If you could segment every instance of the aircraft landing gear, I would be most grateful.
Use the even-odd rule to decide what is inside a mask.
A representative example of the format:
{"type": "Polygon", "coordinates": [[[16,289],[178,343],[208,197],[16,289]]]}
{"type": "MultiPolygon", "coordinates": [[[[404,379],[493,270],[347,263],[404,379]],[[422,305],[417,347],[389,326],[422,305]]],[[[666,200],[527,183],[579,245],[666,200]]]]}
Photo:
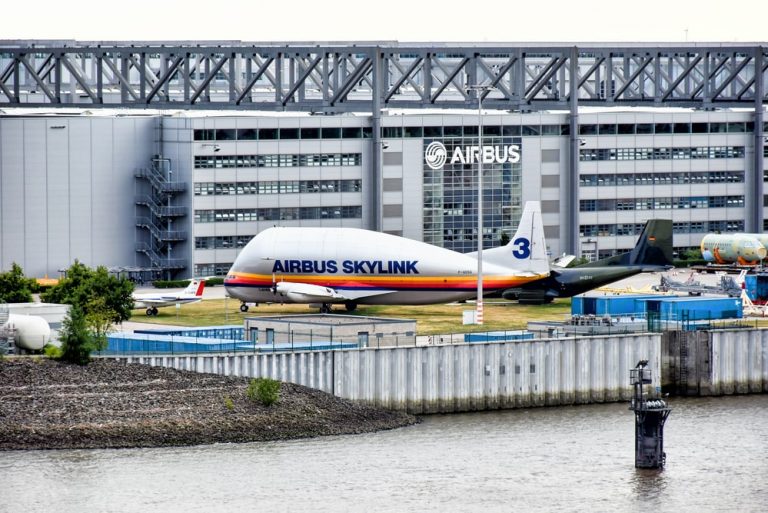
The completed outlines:
{"type": "Polygon", "coordinates": [[[158,313],[158,311],[156,307],[151,307],[146,309],[146,315],[149,316],[156,316],[158,313]]]}
{"type": "Polygon", "coordinates": [[[240,308],[240,311],[244,313],[248,312],[249,308],[249,307],[246,303],[242,303],[239,308],[240,308]]]}
{"type": "Polygon", "coordinates": [[[331,312],[331,305],[327,303],[323,303],[321,306],[320,311],[320,313],[325,314],[330,314],[331,312]]]}
{"type": "Polygon", "coordinates": [[[349,301],[345,303],[345,307],[347,311],[351,312],[356,310],[357,306],[357,303],[353,301],[349,301]]]}

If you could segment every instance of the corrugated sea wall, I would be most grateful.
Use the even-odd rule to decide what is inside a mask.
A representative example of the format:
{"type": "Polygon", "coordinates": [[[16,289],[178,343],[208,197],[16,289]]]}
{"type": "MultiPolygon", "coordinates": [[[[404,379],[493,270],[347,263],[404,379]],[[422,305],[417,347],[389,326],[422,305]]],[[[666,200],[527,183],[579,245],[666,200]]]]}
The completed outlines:
{"type": "Polygon", "coordinates": [[[120,356],[115,359],[192,371],[252,377],[266,377],[296,383],[328,392],[337,396],[392,409],[401,409],[418,414],[619,401],[630,399],[629,372],[640,360],[647,360],[653,372],[654,386],[660,386],[661,350],[661,335],[657,334],[629,335],[410,347],[264,354],[144,356],[120,356]]]}

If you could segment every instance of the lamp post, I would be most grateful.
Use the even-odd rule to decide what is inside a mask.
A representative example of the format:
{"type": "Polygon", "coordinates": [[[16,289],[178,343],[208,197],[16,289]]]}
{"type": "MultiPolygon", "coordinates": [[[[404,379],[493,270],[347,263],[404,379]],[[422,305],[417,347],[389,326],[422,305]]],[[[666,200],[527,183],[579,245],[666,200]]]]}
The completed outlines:
{"type": "Polygon", "coordinates": [[[477,204],[478,218],[477,229],[478,233],[477,250],[477,279],[476,324],[482,325],[484,321],[483,316],[483,264],[482,260],[483,248],[483,181],[482,177],[483,169],[483,134],[482,107],[483,95],[494,87],[489,85],[467,85],[467,90],[475,91],[478,101],[478,150],[477,154],[478,170],[478,193],[477,204]]]}

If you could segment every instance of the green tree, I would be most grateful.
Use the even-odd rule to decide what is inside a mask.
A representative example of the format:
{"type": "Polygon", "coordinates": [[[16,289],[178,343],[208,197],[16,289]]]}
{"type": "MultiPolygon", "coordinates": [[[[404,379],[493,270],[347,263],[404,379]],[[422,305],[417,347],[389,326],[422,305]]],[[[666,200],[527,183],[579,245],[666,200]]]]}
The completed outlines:
{"type": "Polygon", "coordinates": [[[33,299],[31,291],[35,289],[36,284],[34,279],[26,278],[21,267],[14,262],[10,271],[4,273],[0,273],[0,302],[15,303],[19,303],[32,302],[33,299]]]}
{"type": "Polygon", "coordinates": [[[130,318],[133,304],[132,296],[133,284],[126,279],[111,276],[105,267],[100,266],[94,270],[77,261],[67,271],[66,277],[48,291],[41,295],[42,301],[80,306],[93,333],[106,334],[102,329],[105,316],[109,319],[110,323],[121,322],[130,318]]]}
{"type": "Polygon", "coordinates": [[[81,365],[86,365],[90,360],[90,352],[96,348],[96,342],[87,325],[85,316],[81,308],[77,305],[72,305],[67,315],[63,320],[59,336],[61,343],[61,360],[70,363],[81,365]]]}
{"type": "Polygon", "coordinates": [[[85,309],[88,313],[85,316],[86,323],[90,330],[94,340],[94,347],[98,350],[104,350],[107,346],[107,335],[113,330],[113,326],[115,314],[113,310],[109,308],[104,297],[100,296],[89,300],[85,309]]]}

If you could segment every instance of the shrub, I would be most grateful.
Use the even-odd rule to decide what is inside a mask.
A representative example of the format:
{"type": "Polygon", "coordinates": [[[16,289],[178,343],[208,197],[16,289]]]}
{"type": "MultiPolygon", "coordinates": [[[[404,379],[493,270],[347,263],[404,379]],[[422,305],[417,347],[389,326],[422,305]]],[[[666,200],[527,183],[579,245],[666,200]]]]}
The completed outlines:
{"type": "Polygon", "coordinates": [[[269,378],[257,378],[251,380],[246,393],[248,398],[252,401],[258,401],[268,407],[278,401],[279,398],[280,382],[269,378]]]}
{"type": "Polygon", "coordinates": [[[230,396],[225,396],[224,399],[224,404],[227,410],[232,411],[234,408],[234,403],[230,396]]]}
{"type": "Polygon", "coordinates": [[[45,356],[52,359],[58,359],[61,357],[62,353],[61,349],[57,346],[52,344],[47,344],[43,349],[45,356]]]}

